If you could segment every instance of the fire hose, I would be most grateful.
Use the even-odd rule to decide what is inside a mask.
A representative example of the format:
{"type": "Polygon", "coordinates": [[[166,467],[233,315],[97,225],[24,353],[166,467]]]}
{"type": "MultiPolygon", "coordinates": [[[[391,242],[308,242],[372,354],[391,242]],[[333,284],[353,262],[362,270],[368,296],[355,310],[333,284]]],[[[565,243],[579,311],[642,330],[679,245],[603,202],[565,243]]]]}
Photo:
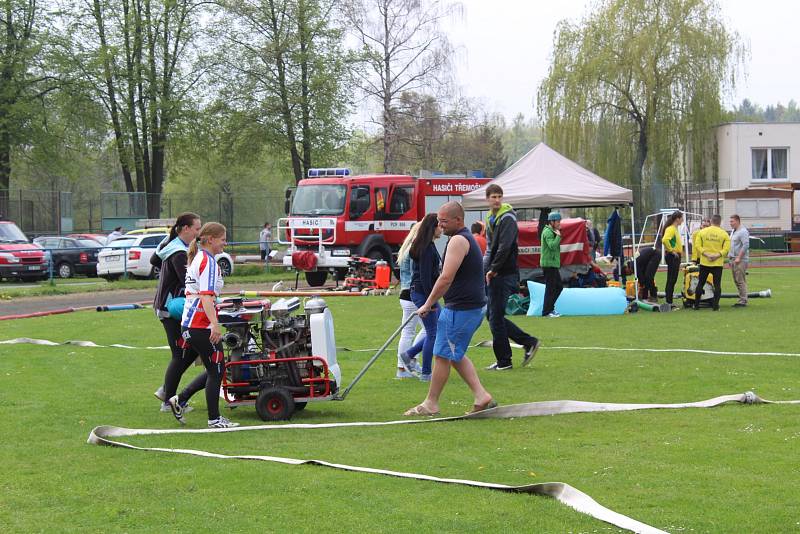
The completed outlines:
{"type": "Polygon", "coordinates": [[[753,404],[800,404],[800,400],[784,401],[770,401],[762,399],[751,391],[742,394],[726,395],[698,402],[669,404],[640,404],[602,403],[567,400],[535,402],[498,407],[469,415],[429,419],[369,422],[271,425],[263,425],[218,429],[132,429],[106,425],[95,427],[88,436],[88,443],[144,451],[191,455],[209,458],[267,461],[291,465],[315,465],[348,471],[381,475],[490,489],[510,493],[523,493],[550,497],[580,512],[605,522],[630,531],[644,533],[663,533],[664,531],[614,511],[602,505],[585,493],[568,484],[561,482],[553,482],[516,486],[479,481],[434,477],[428,475],[341,464],[313,459],[301,459],[256,455],[225,455],[201,450],[135,446],[115,439],[132,436],[176,434],[195,434],[252,431],[275,431],[291,429],[312,429],[354,427],[370,427],[396,425],[434,423],[472,419],[500,419],[559,415],[563,414],[661,409],[710,408],[730,403],[753,404]]]}

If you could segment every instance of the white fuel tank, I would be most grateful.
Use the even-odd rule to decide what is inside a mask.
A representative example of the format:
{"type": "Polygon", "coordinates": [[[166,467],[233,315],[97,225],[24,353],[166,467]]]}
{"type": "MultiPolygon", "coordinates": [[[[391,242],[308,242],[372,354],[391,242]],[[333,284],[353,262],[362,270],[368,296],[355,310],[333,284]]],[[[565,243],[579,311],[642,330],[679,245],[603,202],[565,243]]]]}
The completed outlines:
{"type": "Polygon", "coordinates": [[[330,372],[336,380],[337,388],[341,386],[342,382],[341,377],[341,371],[337,359],[334,325],[332,315],[329,309],[325,308],[323,312],[311,314],[309,317],[311,333],[312,351],[312,355],[326,359],[330,372]]]}

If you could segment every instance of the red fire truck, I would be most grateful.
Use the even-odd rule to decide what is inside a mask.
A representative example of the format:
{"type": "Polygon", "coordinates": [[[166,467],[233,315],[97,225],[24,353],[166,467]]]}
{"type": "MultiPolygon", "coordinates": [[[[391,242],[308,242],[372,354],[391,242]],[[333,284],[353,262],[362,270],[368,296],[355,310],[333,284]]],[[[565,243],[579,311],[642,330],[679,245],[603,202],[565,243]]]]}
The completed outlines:
{"type": "MultiPolygon", "coordinates": [[[[396,254],[412,224],[450,200],[458,200],[462,195],[487,183],[491,179],[444,176],[420,178],[405,175],[369,175],[351,176],[348,168],[331,169],[310,169],[308,178],[300,181],[296,189],[287,191],[287,217],[280,220],[277,233],[281,242],[289,246],[282,263],[288,267],[298,267],[298,258],[303,254],[307,259],[310,253],[314,255],[313,267],[304,266],[306,280],[310,286],[322,286],[331,272],[335,272],[340,280],[345,277],[351,255],[385,260],[394,268],[396,254]]],[[[466,224],[480,217],[480,212],[470,212],[466,224]]]]}

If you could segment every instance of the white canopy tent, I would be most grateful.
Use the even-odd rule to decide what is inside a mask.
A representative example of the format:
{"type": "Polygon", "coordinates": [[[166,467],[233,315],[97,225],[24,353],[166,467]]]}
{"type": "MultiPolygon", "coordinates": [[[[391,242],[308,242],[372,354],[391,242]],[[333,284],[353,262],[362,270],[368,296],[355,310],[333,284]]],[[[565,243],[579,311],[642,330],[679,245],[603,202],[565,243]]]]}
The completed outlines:
{"type": "MultiPolygon", "coordinates": [[[[564,156],[542,142],[537,145],[516,162],[490,182],[475,190],[462,196],[463,209],[486,209],[486,196],[485,191],[489,184],[496,184],[503,188],[503,201],[508,203],[516,209],[529,208],[558,208],[577,207],[630,206],[632,233],[635,237],[633,197],[632,191],[604,179],[564,156]]],[[[638,279],[638,275],[634,263],[634,276],[638,279]]],[[[636,280],[636,294],[638,294],[638,280],[636,280]]],[[[620,258],[619,266],[620,270],[622,261],[620,258]]]]}
{"type": "MultiPolygon", "coordinates": [[[[504,192],[504,200],[516,208],[539,208],[586,207],[632,205],[633,199],[632,191],[607,181],[562,155],[544,143],[540,143],[489,183],[500,185],[504,192]]],[[[465,209],[486,209],[485,191],[487,184],[462,196],[462,203],[465,209]]]]}

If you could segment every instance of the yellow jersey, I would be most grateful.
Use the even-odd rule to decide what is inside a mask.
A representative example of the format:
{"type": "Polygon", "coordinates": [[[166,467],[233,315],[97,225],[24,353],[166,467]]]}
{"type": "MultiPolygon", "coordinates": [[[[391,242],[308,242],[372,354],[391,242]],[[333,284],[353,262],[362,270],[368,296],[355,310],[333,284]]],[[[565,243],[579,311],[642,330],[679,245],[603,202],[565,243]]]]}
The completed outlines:
{"type": "Polygon", "coordinates": [[[662,242],[665,252],[672,253],[682,254],[682,250],[683,246],[680,234],[675,225],[668,225],[665,230],[662,238],[662,242]]]}
{"type": "Polygon", "coordinates": [[[697,237],[697,246],[701,266],[718,267],[723,266],[728,253],[730,249],[730,238],[728,234],[718,226],[712,225],[698,232],[697,237]],[[706,257],[704,253],[720,254],[714,261],[706,257]]]}

